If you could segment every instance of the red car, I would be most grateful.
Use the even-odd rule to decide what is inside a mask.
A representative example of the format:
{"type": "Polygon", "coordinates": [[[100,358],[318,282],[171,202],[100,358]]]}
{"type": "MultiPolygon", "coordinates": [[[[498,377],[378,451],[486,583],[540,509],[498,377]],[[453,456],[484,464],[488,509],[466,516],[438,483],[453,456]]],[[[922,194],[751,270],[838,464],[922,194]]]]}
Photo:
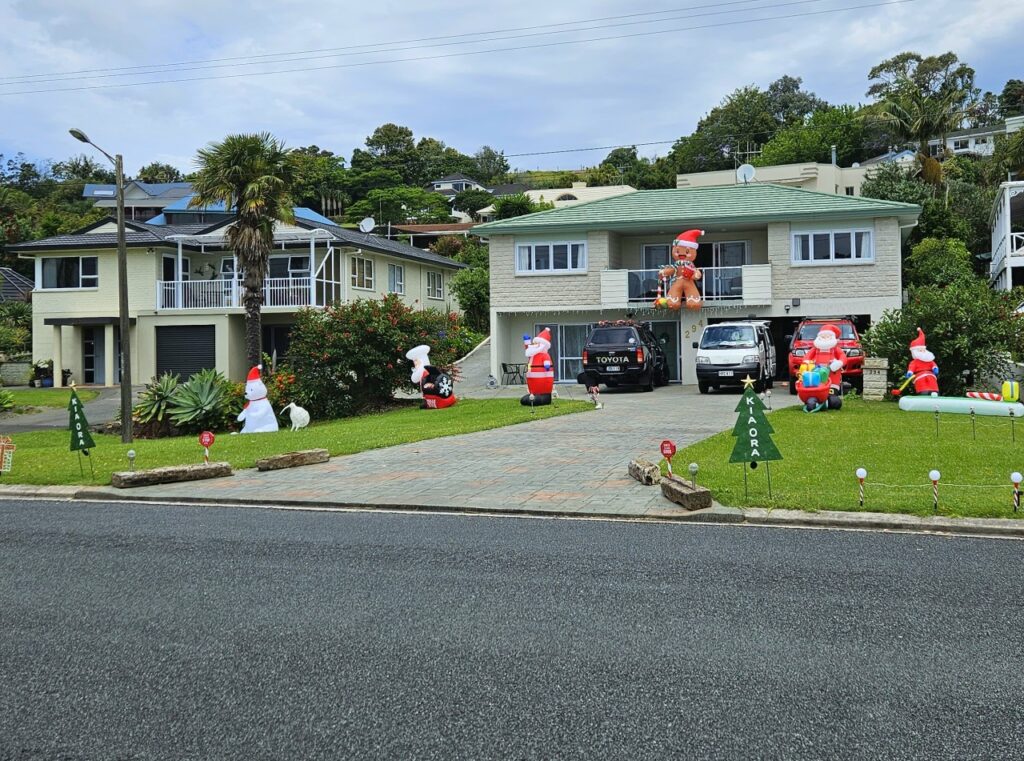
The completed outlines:
{"type": "Polygon", "coordinates": [[[847,362],[843,370],[843,378],[859,390],[863,387],[863,368],[864,352],[859,335],[852,321],[847,318],[814,318],[803,320],[791,337],[789,359],[789,388],[791,394],[796,394],[796,380],[802,359],[813,346],[813,341],[824,324],[831,324],[839,328],[840,334],[838,346],[843,350],[847,357],[847,362]]]}

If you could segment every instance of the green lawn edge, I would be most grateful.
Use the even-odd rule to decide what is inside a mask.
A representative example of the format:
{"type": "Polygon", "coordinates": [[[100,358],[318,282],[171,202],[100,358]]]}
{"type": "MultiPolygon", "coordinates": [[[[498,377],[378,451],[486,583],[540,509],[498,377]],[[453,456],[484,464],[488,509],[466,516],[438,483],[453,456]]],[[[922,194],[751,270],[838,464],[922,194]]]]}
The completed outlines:
{"type": "Polygon", "coordinates": [[[686,476],[689,463],[698,463],[697,483],[710,489],[716,502],[733,507],[785,508],[812,512],[824,510],[981,518],[1024,518],[1024,512],[1013,512],[1010,472],[1024,472],[1024,424],[1003,418],[977,416],[973,428],[970,415],[941,414],[937,434],[934,414],[901,411],[894,402],[872,402],[850,397],[841,410],[807,414],[798,405],[767,413],[774,432],[770,435],[784,459],[747,471],[747,494],[744,490],[744,465],[728,462],[736,440],[729,429],[680,450],[673,458],[673,471],[686,476]],[[932,485],[927,474],[934,468],[941,472],[938,512],[933,509],[932,485]],[[866,468],[865,505],[860,508],[856,468],[866,468]],[[768,492],[768,472],[771,476],[771,498],[768,492]]]}
{"type": "MultiPolygon", "coordinates": [[[[70,390],[66,388],[53,389],[49,388],[6,388],[13,398],[15,408],[35,407],[56,408],[67,408],[70,398],[70,390]]],[[[88,389],[78,389],[77,393],[83,403],[91,401],[99,395],[99,391],[88,389]]]]}
{"type": "MultiPolygon", "coordinates": [[[[373,449],[520,424],[593,409],[591,404],[581,401],[564,401],[531,409],[520,404],[519,399],[461,400],[455,406],[442,410],[427,410],[411,407],[338,420],[315,422],[305,429],[293,432],[284,428],[276,433],[238,435],[218,434],[211,452],[211,460],[230,462],[235,469],[254,467],[256,460],[270,455],[303,449],[326,448],[332,456],[346,455],[373,449]]],[[[195,436],[140,440],[124,445],[118,436],[94,434],[96,445],[88,459],[69,451],[70,435],[65,429],[14,434],[12,438],[16,448],[12,472],[3,474],[0,483],[40,485],[109,485],[111,472],[128,470],[127,451],[133,448],[136,453],[136,470],[201,462],[203,451],[195,436]],[[91,475],[90,460],[95,474],[91,475]]]]}

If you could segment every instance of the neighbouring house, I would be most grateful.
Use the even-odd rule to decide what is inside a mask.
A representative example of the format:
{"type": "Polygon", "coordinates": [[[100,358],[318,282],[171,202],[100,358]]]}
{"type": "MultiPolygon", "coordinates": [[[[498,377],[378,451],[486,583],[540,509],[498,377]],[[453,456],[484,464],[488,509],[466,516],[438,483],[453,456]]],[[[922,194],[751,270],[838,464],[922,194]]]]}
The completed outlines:
{"type": "MultiPolygon", "coordinates": [[[[525,193],[534,203],[547,202],[554,203],[555,208],[561,208],[629,193],[636,192],[636,188],[628,185],[604,186],[588,186],[586,182],[573,182],[570,188],[527,189],[519,192],[525,193]]],[[[493,204],[477,211],[477,215],[482,222],[494,221],[495,215],[495,207],[493,204]]]]}
{"type": "MultiPolygon", "coordinates": [[[[129,311],[132,328],[132,377],[140,382],[169,371],[185,377],[203,368],[216,368],[230,378],[243,379],[246,373],[243,290],[237,259],[225,242],[234,215],[218,207],[190,209],[184,204],[147,222],[127,221],[129,311]]],[[[405,303],[418,308],[459,309],[449,290],[451,276],[465,265],[402,243],[341,228],[310,209],[296,208],[294,225],[277,224],[264,287],[263,347],[266,354],[286,356],[296,311],[305,307],[322,308],[333,303],[397,293],[405,303]]],[[[112,385],[119,383],[119,325],[117,275],[116,222],[107,218],[77,232],[8,246],[7,250],[34,261],[33,318],[33,360],[53,360],[56,367],[69,368],[78,383],[112,385]]]]}
{"type": "Polygon", "coordinates": [[[494,186],[486,189],[497,198],[509,195],[513,195],[527,192],[531,187],[524,183],[508,183],[494,186]]]}
{"type": "Polygon", "coordinates": [[[0,303],[15,301],[28,301],[35,283],[10,267],[0,267],[0,303]]]}
{"type": "Polygon", "coordinates": [[[458,236],[467,237],[477,223],[473,222],[453,222],[445,224],[398,224],[390,225],[388,229],[388,237],[392,239],[399,236],[408,239],[409,244],[420,248],[427,249],[439,238],[449,236],[458,236]]]}
{"type": "Polygon", "coordinates": [[[450,197],[466,190],[475,189],[488,191],[486,187],[472,178],[460,173],[455,173],[446,176],[440,179],[431,181],[426,188],[450,197]]]}
{"type": "Polygon", "coordinates": [[[1016,116],[995,124],[984,127],[960,130],[949,133],[945,138],[934,138],[928,142],[930,156],[936,157],[950,153],[957,155],[991,156],[994,151],[996,141],[1019,130],[1024,128],[1024,116],[1016,116]]]}
{"type": "Polygon", "coordinates": [[[901,246],[922,210],[916,205],[816,192],[768,183],[638,191],[598,201],[477,225],[473,233],[488,238],[491,276],[492,375],[502,380],[501,364],[523,362],[522,336],[549,327],[554,338],[551,353],[560,382],[575,382],[588,333],[597,321],[634,317],[649,322],[669,354],[671,380],[696,383],[692,345],[706,324],[722,319],[755,318],[770,320],[780,356],[780,374],[785,373],[785,337],[801,317],[845,314],[858,318],[862,325],[902,305],[901,246]],[[652,309],[659,285],[658,270],[670,260],[670,244],[678,232],[691,228],[704,229],[696,263],[704,270],[700,283],[705,301],[703,310],[676,312],[652,309]]]}
{"type": "MultiPolygon", "coordinates": [[[[170,204],[192,194],[192,185],[186,182],[158,183],[145,183],[137,181],[129,181],[125,187],[125,217],[131,220],[147,220],[159,214],[170,204]]],[[[86,184],[81,197],[94,201],[94,206],[105,209],[110,209],[112,214],[116,208],[116,184],[86,184]]]]}
{"type": "Polygon", "coordinates": [[[1024,181],[1002,182],[993,204],[990,220],[992,247],[992,255],[990,267],[990,283],[998,290],[1007,290],[1024,285],[1024,181]]]}

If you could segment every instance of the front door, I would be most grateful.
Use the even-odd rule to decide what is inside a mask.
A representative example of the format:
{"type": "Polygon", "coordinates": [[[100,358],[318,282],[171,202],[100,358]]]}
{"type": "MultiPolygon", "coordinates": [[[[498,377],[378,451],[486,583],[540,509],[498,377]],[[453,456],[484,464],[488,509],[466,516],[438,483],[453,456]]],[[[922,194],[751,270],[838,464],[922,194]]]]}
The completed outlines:
{"type": "Polygon", "coordinates": [[[677,382],[681,380],[680,344],[679,336],[680,321],[657,321],[651,323],[651,331],[662,347],[665,352],[670,381],[677,382]]]}
{"type": "Polygon", "coordinates": [[[575,382],[577,377],[583,371],[582,360],[582,354],[591,326],[587,324],[568,324],[560,326],[559,344],[561,353],[558,364],[557,379],[566,382],[575,382]]]}

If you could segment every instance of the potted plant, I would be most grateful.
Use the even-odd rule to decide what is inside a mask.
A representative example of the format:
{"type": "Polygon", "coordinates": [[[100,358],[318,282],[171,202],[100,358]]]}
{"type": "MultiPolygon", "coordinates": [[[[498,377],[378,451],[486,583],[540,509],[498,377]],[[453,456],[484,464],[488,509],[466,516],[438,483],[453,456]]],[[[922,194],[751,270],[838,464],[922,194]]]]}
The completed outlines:
{"type": "Polygon", "coordinates": [[[33,385],[37,387],[53,387],[53,360],[39,360],[34,364],[33,371],[33,385]]]}

